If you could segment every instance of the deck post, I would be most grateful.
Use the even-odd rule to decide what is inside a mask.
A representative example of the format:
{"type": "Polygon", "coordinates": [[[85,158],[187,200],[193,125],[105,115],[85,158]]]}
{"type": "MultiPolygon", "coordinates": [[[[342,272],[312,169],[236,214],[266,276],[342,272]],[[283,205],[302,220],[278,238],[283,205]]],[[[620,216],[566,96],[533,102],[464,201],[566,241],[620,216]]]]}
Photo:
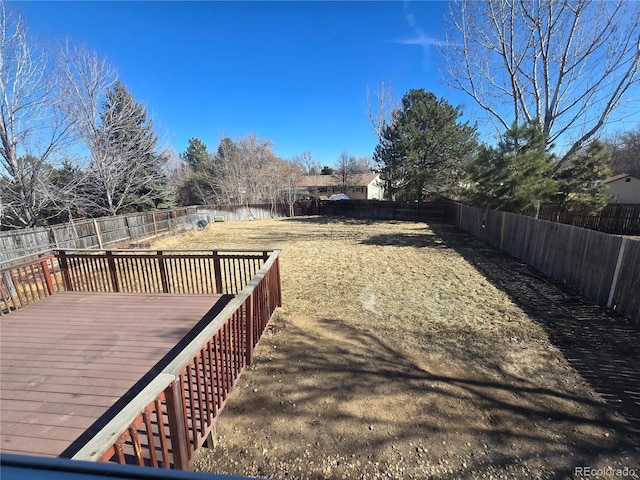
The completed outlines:
{"type": "Polygon", "coordinates": [[[253,359],[253,349],[254,345],[253,341],[254,335],[254,310],[253,308],[254,296],[252,292],[245,301],[246,330],[246,364],[251,366],[253,359]]]}
{"type": "Polygon", "coordinates": [[[213,251],[214,270],[216,289],[215,293],[222,294],[223,292],[221,261],[218,251],[213,251]]]}
{"type": "Polygon", "coordinates": [[[47,291],[49,295],[53,295],[54,291],[53,282],[51,277],[51,273],[49,268],[47,256],[41,253],[40,258],[42,258],[41,264],[44,280],[46,285],[47,291]]]}
{"type": "Polygon", "coordinates": [[[186,434],[187,426],[185,423],[186,420],[183,415],[184,408],[182,390],[182,383],[179,376],[165,389],[165,396],[167,407],[167,412],[172,450],[174,468],[181,470],[187,470],[189,465],[188,447],[186,434]]]}
{"type": "Polygon", "coordinates": [[[120,291],[119,288],[118,278],[116,270],[115,259],[112,251],[106,251],[107,262],[110,274],[111,281],[113,292],[117,293],[120,291]]]}
{"type": "Polygon", "coordinates": [[[55,252],[55,254],[58,258],[61,270],[63,280],[65,288],[65,290],[69,291],[73,291],[73,288],[70,276],[67,257],[65,250],[60,250],[55,252]]]}
{"type": "Polygon", "coordinates": [[[162,251],[156,251],[157,257],[161,279],[162,286],[163,290],[163,293],[169,293],[169,287],[166,269],[165,259],[162,251]]]}
{"type": "Polygon", "coordinates": [[[280,262],[280,258],[279,255],[276,259],[275,264],[276,271],[277,287],[276,285],[277,291],[277,307],[282,307],[282,294],[281,283],[280,262]]]}
{"type": "Polygon", "coordinates": [[[205,440],[204,444],[205,448],[212,449],[216,448],[218,443],[217,438],[217,427],[216,423],[214,423],[205,440]]]}

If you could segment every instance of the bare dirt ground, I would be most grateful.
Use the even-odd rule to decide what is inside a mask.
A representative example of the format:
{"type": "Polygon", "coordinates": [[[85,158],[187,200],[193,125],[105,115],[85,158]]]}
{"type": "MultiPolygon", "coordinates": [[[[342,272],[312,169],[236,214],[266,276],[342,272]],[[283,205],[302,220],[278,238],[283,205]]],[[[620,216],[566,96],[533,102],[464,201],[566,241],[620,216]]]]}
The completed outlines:
{"type": "Polygon", "coordinates": [[[588,467],[604,475],[627,474],[627,479],[640,477],[640,332],[628,322],[582,299],[494,249],[448,225],[400,222],[375,222],[328,218],[302,218],[278,220],[214,224],[200,232],[161,242],[161,248],[280,248],[284,305],[261,340],[253,366],[247,367],[217,424],[217,448],[201,450],[194,462],[194,470],[258,477],[311,479],[436,478],[598,478],[575,471],[575,467],[588,467]]]}

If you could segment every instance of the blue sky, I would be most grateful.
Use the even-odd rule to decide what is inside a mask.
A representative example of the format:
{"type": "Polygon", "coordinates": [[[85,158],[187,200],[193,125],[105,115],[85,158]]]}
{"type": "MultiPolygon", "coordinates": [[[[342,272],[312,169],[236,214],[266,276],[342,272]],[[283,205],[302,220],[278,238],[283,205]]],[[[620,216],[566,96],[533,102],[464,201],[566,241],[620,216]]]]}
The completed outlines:
{"type": "Polygon", "coordinates": [[[322,164],[333,165],[343,149],[356,156],[371,156],[377,143],[366,116],[366,91],[379,89],[381,81],[391,85],[395,96],[399,98],[411,88],[424,88],[456,105],[470,102],[467,98],[445,86],[439,75],[438,51],[429,43],[442,34],[442,21],[446,8],[446,2],[114,2],[23,2],[8,3],[23,13],[32,38],[49,45],[68,39],[73,44],[83,43],[107,58],[119,72],[119,77],[152,114],[162,143],[183,152],[190,137],[198,137],[214,151],[222,137],[238,138],[253,133],[273,141],[275,152],[286,159],[307,150],[322,164]]]}

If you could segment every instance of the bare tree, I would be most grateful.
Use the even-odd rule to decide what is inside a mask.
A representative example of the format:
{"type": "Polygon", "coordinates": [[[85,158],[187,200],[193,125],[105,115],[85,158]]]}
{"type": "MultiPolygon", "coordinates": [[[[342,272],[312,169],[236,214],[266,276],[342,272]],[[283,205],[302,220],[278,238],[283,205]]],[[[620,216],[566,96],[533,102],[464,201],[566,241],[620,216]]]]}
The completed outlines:
{"type": "Polygon", "coordinates": [[[300,154],[293,157],[292,161],[300,165],[306,175],[319,175],[322,167],[320,163],[314,158],[311,151],[305,151],[300,154]]]}
{"type": "Polygon", "coordinates": [[[96,52],[89,51],[86,46],[72,47],[68,43],[58,48],[57,62],[65,98],[64,107],[70,116],[76,120],[73,129],[74,138],[82,143],[87,149],[90,156],[85,167],[77,177],[72,189],[73,194],[69,196],[75,204],[68,207],[89,215],[94,206],[87,188],[89,181],[89,167],[96,158],[100,159],[106,157],[100,146],[103,133],[100,120],[100,112],[106,93],[116,80],[116,72],[106,59],[99,57],[96,52]]]}
{"type": "Polygon", "coordinates": [[[281,197],[289,207],[289,216],[292,217],[295,215],[294,205],[299,198],[299,194],[297,188],[304,171],[304,165],[300,159],[294,158],[290,160],[278,159],[279,175],[281,185],[280,189],[281,197]]]}
{"type": "Polygon", "coordinates": [[[640,178],[640,124],[634,130],[618,132],[603,141],[605,145],[611,154],[611,170],[614,175],[625,173],[640,178]]]}
{"type": "Polygon", "coordinates": [[[89,50],[84,46],[72,48],[67,44],[58,49],[58,65],[62,73],[66,101],[65,106],[70,114],[77,119],[74,132],[93,154],[92,149],[99,140],[101,126],[100,118],[101,108],[108,90],[116,81],[117,77],[115,70],[105,58],[99,57],[97,53],[89,50]]]}
{"type": "Polygon", "coordinates": [[[2,218],[13,226],[31,227],[36,224],[42,212],[51,207],[55,194],[51,189],[50,175],[52,171],[50,163],[68,139],[74,119],[62,108],[64,97],[61,93],[56,70],[50,63],[46,52],[29,42],[23,19],[6,11],[4,4],[0,2],[0,178],[2,182],[2,218]]]}
{"type": "Polygon", "coordinates": [[[214,189],[217,191],[219,203],[228,204],[240,204],[244,203],[244,196],[247,191],[247,186],[244,181],[243,167],[242,160],[238,146],[229,138],[224,137],[220,142],[217,152],[214,157],[214,176],[216,184],[214,189]]]}
{"type": "Polygon", "coordinates": [[[602,129],[616,109],[631,97],[630,90],[638,84],[640,60],[640,4],[623,0],[611,1],[589,0],[489,0],[481,2],[472,0],[455,0],[450,3],[450,24],[446,40],[441,46],[452,84],[472,97],[492,121],[501,134],[511,126],[539,121],[549,147],[556,144],[566,148],[556,167],[558,168],[602,129]]]}
{"type": "Polygon", "coordinates": [[[373,132],[379,141],[383,138],[383,133],[385,126],[390,124],[393,116],[394,112],[400,109],[400,104],[393,96],[392,90],[390,86],[386,86],[382,81],[379,90],[374,92],[373,97],[367,86],[367,115],[373,132]]]}
{"type": "Polygon", "coordinates": [[[274,145],[269,139],[259,138],[256,134],[252,133],[246,137],[238,139],[237,143],[242,161],[242,170],[243,184],[246,188],[244,198],[246,203],[252,203],[257,204],[277,197],[278,182],[268,173],[274,169],[277,158],[272,149],[274,145]]]}
{"type": "Polygon", "coordinates": [[[340,155],[336,168],[333,175],[338,181],[342,193],[346,193],[349,188],[354,186],[355,175],[357,175],[357,162],[354,156],[350,155],[344,150],[340,155]]]}
{"type": "Polygon", "coordinates": [[[164,194],[162,185],[166,186],[168,179],[161,166],[166,156],[156,153],[157,137],[153,131],[153,123],[147,116],[146,107],[135,101],[133,96],[122,83],[117,81],[115,71],[107,61],[83,47],[73,49],[67,46],[59,50],[59,65],[65,77],[65,90],[68,98],[67,109],[77,120],[75,132],[89,151],[90,157],[85,173],[82,200],[87,213],[115,215],[125,209],[138,209],[156,206],[164,194]]]}
{"type": "Polygon", "coordinates": [[[355,172],[360,174],[364,174],[371,173],[374,168],[374,164],[372,158],[367,156],[358,157],[355,161],[355,172]]]}

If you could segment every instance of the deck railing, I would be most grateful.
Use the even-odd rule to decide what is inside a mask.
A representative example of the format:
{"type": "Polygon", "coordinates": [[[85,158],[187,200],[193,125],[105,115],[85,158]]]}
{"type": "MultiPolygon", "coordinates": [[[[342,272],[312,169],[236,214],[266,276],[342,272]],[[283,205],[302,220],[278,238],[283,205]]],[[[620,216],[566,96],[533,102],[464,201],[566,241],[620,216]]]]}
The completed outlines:
{"type": "Polygon", "coordinates": [[[0,316],[40,300],[59,291],[202,294],[238,294],[255,275],[268,258],[270,251],[224,250],[203,251],[185,250],[153,251],[149,250],[108,250],[104,251],[86,250],[57,250],[53,253],[0,269],[0,316]]]}
{"type": "Polygon", "coordinates": [[[141,392],[109,423],[72,458],[82,460],[113,461],[120,463],[134,463],[145,466],[186,469],[197,450],[203,445],[244,368],[252,362],[253,352],[274,311],[282,303],[280,285],[279,252],[275,250],[256,274],[241,291],[189,345],[141,392]]]}
{"type": "Polygon", "coordinates": [[[101,251],[85,250],[83,251],[56,251],[66,290],[74,291],[145,293],[214,294],[237,294],[253,277],[268,258],[269,251],[218,250],[210,251],[177,250],[165,251],[133,250],[115,250],[101,251]]]}
{"type": "Polygon", "coordinates": [[[56,258],[52,255],[42,255],[37,258],[23,262],[19,264],[0,268],[0,316],[4,315],[33,303],[64,289],[64,284],[60,275],[56,258]]]}
{"type": "Polygon", "coordinates": [[[235,296],[223,309],[176,357],[162,372],[158,375],[93,438],[72,458],[144,465],[157,467],[186,469],[195,452],[202,446],[246,365],[252,362],[253,352],[273,313],[282,303],[280,284],[279,251],[216,250],[212,251],[146,251],[134,250],[86,251],[59,251],[0,269],[0,316],[62,291],[201,294],[230,294],[235,296]]]}

